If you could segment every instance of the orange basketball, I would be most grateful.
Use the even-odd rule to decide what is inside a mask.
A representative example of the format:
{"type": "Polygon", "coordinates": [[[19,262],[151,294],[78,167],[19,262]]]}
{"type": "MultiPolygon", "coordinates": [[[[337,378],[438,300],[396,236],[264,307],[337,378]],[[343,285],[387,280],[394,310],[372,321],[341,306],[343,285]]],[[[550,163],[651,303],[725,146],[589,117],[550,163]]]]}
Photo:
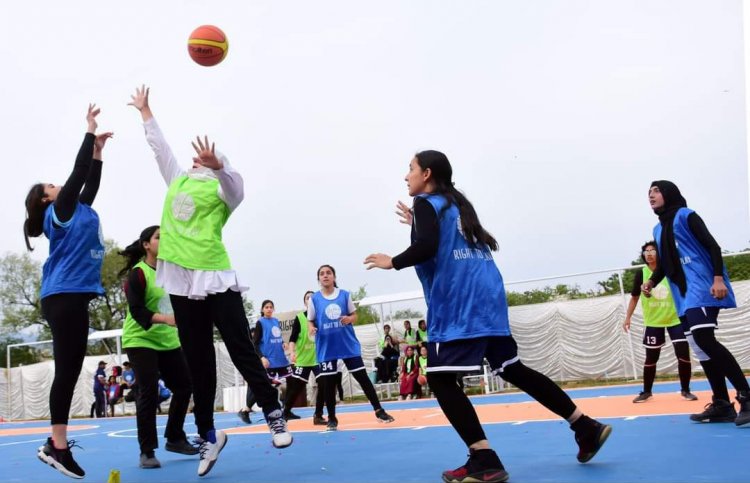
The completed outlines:
{"type": "Polygon", "coordinates": [[[203,66],[213,66],[218,64],[226,57],[228,49],[228,42],[226,36],[222,30],[215,26],[209,25],[204,25],[195,29],[190,35],[188,42],[188,51],[191,58],[197,63],[203,66]]]}
{"type": "Polygon", "coordinates": [[[424,375],[419,375],[417,379],[417,382],[422,386],[423,386],[427,383],[427,379],[426,378],[424,375]]]}

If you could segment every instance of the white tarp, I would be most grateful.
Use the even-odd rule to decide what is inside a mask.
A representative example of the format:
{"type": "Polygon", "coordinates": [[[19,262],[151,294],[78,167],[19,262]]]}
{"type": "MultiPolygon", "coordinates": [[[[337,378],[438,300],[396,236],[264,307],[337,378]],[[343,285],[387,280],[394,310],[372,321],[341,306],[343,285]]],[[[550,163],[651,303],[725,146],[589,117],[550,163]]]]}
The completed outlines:
{"type": "MultiPolygon", "coordinates": [[[[643,333],[640,304],[633,318],[632,331],[626,334],[622,331],[627,293],[624,299],[621,295],[511,307],[510,316],[512,330],[519,347],[519,353],[525,364],[546,374],[556,381],[585,379],[641,377],[644,352],[641,344],[643,333]]],[[[12,369],[12,381],[9,406],[7,371],[0,371],[0,416],[7,419],[49,418],[48,397],[54,371],[52,361],[41,363],[12,369]]],[[[730,350],[744,369],[750,369],[750,281],[733,283],[738,305],[737,309],[721,311],[717,336],[730,350]]],[[[71,409],[71,415],[88,415],[93,401],[92,384],[97,361],[104,358],[112,365],[116,363],[114,356],[88,356],[77,384],[71,409]]],[[[236,373],[223,343],[216,343],[218,383],[215,403],[218,408],[222,403],[222,389],[243,381],[236,373]]],[[[377,353],[377,342],[380,332],[379,324],[354,327],[362,346],[363,357],[368,367],[377,353]]],[[[676,373],[676,361],[671,347],[666,345],[658,364],[658,373],[676,373]]],[[[361,392],[356,383],[345,373],[343,383],[346,394],[361,392]]],[[[283,318],[284,332],[290,331],[289,321],[296,312],[278,313],[283,318]]],[[[402,329],[402,321],[389,321],[398,334],[402,329]]],[[[700,371],[700,365],[694,360],[693,371],[700,371]]]]}

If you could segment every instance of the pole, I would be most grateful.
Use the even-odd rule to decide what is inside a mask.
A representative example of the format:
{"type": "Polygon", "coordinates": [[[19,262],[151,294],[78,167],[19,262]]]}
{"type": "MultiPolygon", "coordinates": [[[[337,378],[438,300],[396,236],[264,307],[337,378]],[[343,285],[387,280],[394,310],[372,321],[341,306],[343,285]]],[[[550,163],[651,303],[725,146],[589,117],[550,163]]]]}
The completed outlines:
{"type": "Polygon", "coordinates": [[[11,421],[12,417],[12,402],[11,391],[12,387],[11,382],[11,356],[10,354],[11,348],[10,344],[6,349],[6,367],[7,401],[7,421],[11,421]]]}
{"type": "MultiPolygon", "coordinates": [[[[628,343],[633,373],[633,380],[637,379],[637,370],[635,364],[635,359],[633,346],[632,341],[632,336],[630,332],[628,332],[628,343]]],[[[627,301],[624,289],[623,277],[622,276],[622,270],[617,272],[620,290],[623,302],[623,308],[626,314],[627,312],[627,301]]]]}

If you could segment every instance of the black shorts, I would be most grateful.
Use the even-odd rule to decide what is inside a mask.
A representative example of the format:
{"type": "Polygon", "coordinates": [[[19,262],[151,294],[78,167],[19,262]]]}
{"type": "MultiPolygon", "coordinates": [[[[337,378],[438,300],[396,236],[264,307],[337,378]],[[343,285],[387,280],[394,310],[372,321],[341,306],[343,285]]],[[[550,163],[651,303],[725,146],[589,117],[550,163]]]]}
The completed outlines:
{"type": "MultiPolygon", "coordinates": [[[[363,360],[361,356],[357,356],[355,357],[347,358],[342,360],[349,372],[351,373],[363,370],[366,370],[363,360]]],[[[336,375],[338,371],[338,360],[320,362],[320,373],[316,377],[336,375]]]]}
{"type": "Polygon", "coordinates": [[[291,376],[297,379],[301,380],[305,383],[307,383],[309,379],[311,372],[317,377],[320,373],[320,368],[319,364],[314,366],[294,366],[291,376]]]}
{"type": "Polygon", "coordinates": [[[718,307],[705,307],[701,308],[695,308],[687,309],[683,317],[681,317],[682,327],[686,335],[691,334],[693,330],[698,330],[702,328],[718,328],[718,323],[717,319],[720,308],[718,307]]]}
{"type": "Polygon", "coordinates": [[[501,374],[506,366],[520,360],[518,356],[516,343],[512,336],[490,336],[471,339],[464,339],[447,342],[426,342],[428,352],[427,361],[427,372],[468,372],[481,371],[484,359],[486,359],[494,373],[501,374]]]}
{"type": "Polygon", "coordinates": [[[281,384],[281,382],[292,374],[292,365],[288,366],[285,366],[273,368],[269,368],[266,370],[271,383],[276,385],[281,384]]]}
{"type": "Polygon", "coordinates": [[[669,332],[669,336],[672,343],[681,342],[687,342],[683,329],[681,325],[677,325],[669,327],[645,327],[643,341],[643,345],[648,348],[654,349],[663,347],[666,341],[665,330],[669,332]]]}

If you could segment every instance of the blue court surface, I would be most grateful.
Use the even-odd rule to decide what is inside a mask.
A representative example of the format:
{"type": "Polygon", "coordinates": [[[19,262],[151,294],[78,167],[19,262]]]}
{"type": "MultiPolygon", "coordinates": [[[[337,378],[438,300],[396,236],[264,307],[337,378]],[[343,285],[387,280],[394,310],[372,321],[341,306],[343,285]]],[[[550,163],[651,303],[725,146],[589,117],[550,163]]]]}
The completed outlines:
{"type": "MultiPolygon", "coordinates": [[[[84,481],[106,482],[112,469],[119,470],[121,483],[203,481],[230,482],[438,482],[442,470],[460,466],[466,459],[466,448],[451,427],[442,425],[408,425],[409,415],[429,410],[434,416],[439,410],[434,399],[383,404],[406,428],[374,423],[363,429],[347,429],[343,423],[338,432],[294,431],[294,445],[284,450],[273,449],[267,430],[257,434],[229,434],[229,440],[212,471],[202,479],[197,476],[198,456],[185,456],[156,450],[163,468],[147,470],[138,468],[138,450],[134,417],[73,420],[72,425],[90,425],[94,427],[69,433],[83,449],[75,449],[76,460],[88,472],[84,481]]],[[[618,415],[615,402],[630,401],[640,388],[632,385],[567,391],[576,401],[590,398],[614,414],[599,419],[613,426],[613,433],[604,447],[589,464],[579,464],[575,458],[577,447],[566,422],[559,420],[521,420],[484,424],[487,436],[508,470],[511,482],[750,482],[750,429],[736,427],[732,424],[698,424],[690,422],[685,413],[700,410],[708,400],[707,393],[700,393],[701,400],[671,414],[632,416],[618,415]]],[[[48,429],[48,422],[38,422],[0,424],[0,452],[3,464],[0,481],[29,482],[72,481],[36,459],[36,451],[48,433],[33,433],[33,428],[48,429]]],[[[497,406],[497,411],[508,411],[517,404],[531,407],[525,394],[511,393],[471,398],[476,406],[497,406]]],[[[266,427],[259,414],[254,414],[252,426],[245,426],[234,414],[216,413],[216,424],[219,429],[266,427]]],[[[338,406],[342,422],[349,413],[362,413],[363,417],[373,416],[370,405],[338,406]]],[[[680,390],[676,383],[662,383],[654,387],[655,399],[680,390]]],[[[706,381],[693,381],[694,391],[707,390],[706,381]]],[[[294,409],[301,416],[310,418],[311,408],[294,409]]],[[[193,433],[192,415],[187,415],[186,432],[193,433]]],[[[157,422],[162,428],[166,420],[162,415],[157,422]]],[[[634,406],[647,408],[649,402],[634,406]]]]}

